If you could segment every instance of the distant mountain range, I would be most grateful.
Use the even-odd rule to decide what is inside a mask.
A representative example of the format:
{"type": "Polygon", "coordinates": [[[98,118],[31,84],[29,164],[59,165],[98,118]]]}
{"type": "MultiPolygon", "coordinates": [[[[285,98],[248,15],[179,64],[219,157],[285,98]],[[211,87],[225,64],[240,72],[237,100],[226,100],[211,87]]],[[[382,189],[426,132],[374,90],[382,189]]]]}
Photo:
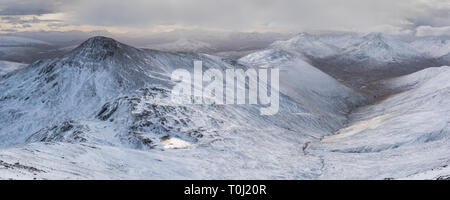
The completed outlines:
{"type": "Polygon", "coordinates": [[[315,35],[305,33],[301,33],[288,40],[275,42],[267,49],[273,49],[285,51],[302,59],[314,66],[324,71],[355,89],[368,85],[368,82],[407,74],[429,67],[436,67],[444,65],[450,65],[448,58],[450,51],[448,44],[450,38],[445,36],[406,38],[379,33],[372,33],[363,35],[354,33],[331,33],[315,35]]]}

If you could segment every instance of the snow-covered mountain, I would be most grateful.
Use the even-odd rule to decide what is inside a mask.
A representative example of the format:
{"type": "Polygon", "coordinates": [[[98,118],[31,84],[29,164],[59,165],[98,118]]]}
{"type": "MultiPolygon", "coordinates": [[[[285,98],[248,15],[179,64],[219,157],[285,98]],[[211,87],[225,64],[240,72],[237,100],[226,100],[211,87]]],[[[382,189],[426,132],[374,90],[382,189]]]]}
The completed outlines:
{"type": "MultiPolygon", "coordinates": [[[[272,48],[251,54],[240,59],[240,61],[263,67],[268,66],[279,66],[286,71],[284,89],[291,89],[288,93],[293,95],[297,93],[310,97],[315,95],[307,92],[316,88],[340,91],[333,88],[337,85],[329,83],[325,77],[318,77],[297,69],[312,67],[311,63],[325,66],[339,59],[355,63],[352,67],[371,67],[360,71],[344,66],[334,71],[324,67],[325,72],[345,78],[342,74],[356,71],[361,73],[352,73],[348,80],[364,79],[360,83],[369,84],[370,89],[362,88],[375,96],[372,103],[352,111],[348,117],[348,124],[330,136],[326,136],[319,141],[308,143],[304,150],[305,154],[322,158],[322,174],[315,178],[324,179],[363,179],[408,178],[434,179],[448,177],[449,148],[448,147],[450,130],[448,112],[448,100],[450,74],[449,67],[429,68],[412,74],[390,79],[388,78],[396,75],[398,71],[390,68],[395,66],[388,63],[398,63],[398,67],[411,68],[403,71],[415,71],[426,66],[406,65],[413,63],[419,63],[430,59],[420,52],[413,49],[408,43],[389,36],[384,36],[380,34],[370,34],[346,43],[337,45],[326,44],[333,41],[328,35],[325,40],[318,36],[301,34],[288,41],[275,43],[272,48]],[[373,78],[375,72],[380,69],[385,70],[379,77],[383,81],[367,82],[365,76],[373,78]],[[313,81],[306,85],[302,85],[295,80],[301,80],[305,84],[309,80],[313,81]],[[328,51],[339,46],[341,51],[328,51]],[[360,65],[371,63],[369,66],[360,65]],[[316,61],[327,61],[322,63],[316,61]],[[342,70],[338,73],[333,73],[342,70]]],[[[326,98],[317,98],[324,101],[337,102],[326,98]]],[[[336,68],[340,65],[331,65],[336,68]]],[[[445,47],[440,51],[446,51],[445,47]]]]}
{"type": "Polygon", "coordinates": [[[1,76],[14,71],[24,67],[25,65],[25,64],[13,62],[5,61],[0,60],[0,76],[1,76]]]}
{"type": "Polygon", "coordinates": [[[209,44],[205,42],[194,40],[182,38],[172,42],[160,44],[146,46],[145,48],[148,48],[158,50],[166,51],[197,52],[210,52],[214,50],[214,49],[211,44],[209,44]]]}
{"type": "Polygon", "coordinates": [[[426,37],[420,38],[411,42],[411,46],[416,50],[421,52],[429,56],[437,58],[444,56],[450,53],[450,37],[448,36],[429,36],[431,37],[426,37]]]}
{"type": "Polygon", "coordinates": [[[354,33],[331,33],[315,34],[301,33],[290,39],[285,41],[279,41],[272,44],[269,49],[273,49],[285,51],[295,54],[312,65],[340,80],[355,89],[367,86],[371,81],[408,74],[429,67],[436,67],[449,64],[443,55],[448,49],[445,42],[441,44],[443,40],[436,37],[428,38],[416,38],[410,39],[379,33],[371,33],[363,35],[354,33]],[[430,52],[434,52],[433,56],[430,52]]]}
{"type": "Polygon", "coordinates": [[[318,34],[300,33],[292,38],[284,41],[276,41],[269,48],[276,49],[282,49],[296,52],[312,58],[343,57],[362,61],[371,59],[376,62],[388,63],[391,62],[400,62],[404,60],[429,56],[435,58],[445,55],[450,51],[448,44],[448,37],[444,36],[422,37],[418,37],[411,39],[407,39],[407,37],[396,36],[380,33],[359,34],[355,33],[326,33],[318,34]]]}
{"type": "Polygon", "coordinates": [[[338,47],[327,42],[322,41],[320,36],[306,33],[301,33],[288,40],[284,41],[277,41],[270,45],[270,49],[281,49],[299,53],[306,55],[304,56],[309,56],[321,58],[332,56],[336,55],[341,49],[338,47]]]}
{"type": "Polygon", "coordinates": [[[362,37],[360,42],[350,46],[341,54],[347,58],[351,58],[356,59],[360,61],[373,60],[373,62],[389,63],[394,62],[400,62],[406,60],[413,59],[416,57],[420,57],[421,53],[414,48],[410,47],[407,43],[386,35],[379,33],[372,33],[362,37]]]}
{"type": "MultiPolygon", "coordinates": [[[[369,83],[378,87],[375,93],[386,98],[364,95],[344,85],[345,80],[335,80],[353,68],[339,67],[340,55],[346,55],[345,62],[355,63],[349,67],[361,67],[369,62],[405,64],[414,59],[423,59],[421,52],[404,52],[406,43],[378,34],[359,36],[344,34],[321,36],[299,35],[288,42],[276,42],[268,49],[254,52],[236,61],[205,54],[140,49],[103,37],[91,38],[69,52],[57,58],[38,61],[24,68],[0,77],[0,167],[0,179],[261,179],[301,179],[368,178],[372,179],[393,178],[439,178],[447,175],[449,148],[448,106],[449,67],[431,68],[408,75],[369,83]],[[172,102],[170,92],[175,83],[170,79],[172,70],[182,68],[192,72],[194,60],[202,60],[204,70],[211,68],[220,69],[280,68],[280,111],[274,116],[260,115],[259,105],[180,105],[172,102]]],[[[372,71],[362,70],[360,75],[370,76],[372,71]]],[[[430,66],[412,66],[413,70],[430,66]]],[[[363,83],[367,83],[364,76],[359,76],[363,83]]]]}
{"type": "Polygon", "coordinates": [[[340,118],[344,114],[352,109],[351,105],[357,105],[361,104],[364,98],[356,92],[340,83],[336,80],[303,60],[301,55],[283,50],[279,50],[269,49],[247,55],[239,60],[243,64],[256,67],[269,68],[276,67],[280,68],[280,92],[287,94],[299,103],[323,116],[329,116],[332,118],[340,118]]]}
{"type": "MultiPolygon", "coordinates": [[[[193,60],[202,60],[204,69],[213,68],[221,69],[236,68],[248,69],[250,67],[213,56],[191,53],[173,53],[135,48],[104,37],[93,37],[60,58],[36,62],[21,70],[3,76],[0,80],[0,146],[4,149],[0,156],[3,165],[7,165],[9,152],[24,148],[32,148],[34,152],[48,152],[50,157],[43,158],[43,154],[15,154],[13,159],[20,159],[19,163],[35,161],[27,156],[33,156],[49,161],[30,168],[10,167],[2,176],[7,179],[10,170],[22,171],[26,174],[33,173],[42,178],[67,176],[73,178],[89,177],[92,173],[83,170],[84,164],[55,170],[53,163],[61,161],[50,158],[62,152],[83,151],[90,154],[113,156],[99,166],[99,170],[113,166],[113,175],[109,169],[98,173],[91,178],[111,177],[146,178],[192,178],[196,177],[211,178],[237,177],[240,173],[236,168],[249,168],[246,177],[313,178],[317,172],[306,167],[296,168],[311,159],[314,164],[320,160],[297,155],[306,142],[318,139],[335,131],[345,123],[345,114],[362,102],[363,97],[315,68],[305,65],[295,69],[326,80],[328,85],[336,84],[328,89],[311,88],[308,94],[316,94],[312,97],[280,93],[280,111],[274,116],[261,116],[258,105],[181,105],[170,102],[170,89],[174,84],[170,79],[170,72],[181,67],[193,71],[193,60]],[[163,154],[173,161],[164,165],[165,171],[156,171],[156,165],[141,162],[142,155],[159,161],[163,154]],[[125,159],[138,165],[120,170],[120,163],[125,159]],[[141,167],[146,172],[138,175],[130,172],[141,167]],[[215,167],[216,173],[205,174],[204,169],[215,167]],[[188,173],[172,176],[178,169],[188,173]],[[68,173],[72,167],[76,168],[77,175],[68,173]],[[178,163],[172,163],[175,159],[184,164],[184,168],[178,163]],[[58,146],[66,150],[52,149],[58,146]],[[103,149],[100,154],[94,149],[103,149]]],[[[312,84],[310,80],[297,80],[298,85],[312,84]]],[[[75,162],[76,158],[69,158],[75,162]]]]}

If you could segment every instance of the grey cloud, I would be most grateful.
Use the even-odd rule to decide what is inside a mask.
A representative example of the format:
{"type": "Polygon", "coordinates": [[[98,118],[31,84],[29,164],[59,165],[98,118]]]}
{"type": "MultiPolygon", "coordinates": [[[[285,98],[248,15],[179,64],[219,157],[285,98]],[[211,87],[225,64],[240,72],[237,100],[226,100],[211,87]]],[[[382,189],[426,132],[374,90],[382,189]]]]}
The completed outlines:
{"type": "Polygon", "coordinates": [[[50,23],[46,25],[51,28],[56,28],[69,26],[68,24],[60,22],[56,22],[54,23],[50,23]]]}
{"type": "Polygon", "coordinates": [[[23,17],[19,16],[5,16],[1,17],[1,20],[6,22],[7,23],[14,25],[21,24],[34,24],[46,22],[61,22],[61,20],[42,20],[36,17],[32,17],[31,19],[24,19],[23,17]]]}
{"type": "Polygon", "coordinates": [[[418,5],[411,15],[407,18],[410,23],[414,26],[418,27],[419,26],[450,26],[450,3],[446,0],[433,0],[426,4],[423,3],[418,5]]]}
{"type": "Polygon", "coordinates": [[[449,9],[445,7],[436,7],[434,3],[425,3],[419,0],[380,0],[376,1],[368,0],[317,0],[313,1],[299,0],[281,0],[277,1],[265,0],[220,0],[216,1],[206,0],[181,0],[152,1],[138,0],[131,1],[115,0],[99,0],[95,1],[81,0],[71,8],[72,12],[71,23],[113,26],[140,27],[150,27],[156,25],[172,25],[193,26],[207,28],[216,28],[240,30],[240,29],[259,28],[296,30],[313,29],[365,29],[385,24],[400,26],[406,21],[419,25],[438,25],[448,23],[448,17],[449,9]]]}
{"type": "MultiPolygon", "coordinates": [[[[436,27],[449,25],[450,6],[447,0],[398,0],[394,1],[390,0],[279,0],[214,0],[127,0],[77,0],[73,1],[55,0],[3,0],[0,4],[0,15],[20,15],[27,14],[38,15],[47,13],[62,12],[66,14],[67,18],[62,24],[79,25],[116,26],[125,29],[130,27],[147,30],[159,25],[177,25],[183,27],[221,29],[238,31],[245,30],[258,30],[265,29],[279,31],[301,31],[330,29],[335,30],[372,30],[376,27],[393,26],[412,30],[419,26],[431,26],[436,27]]],[[[29,22],[15,22],[24,24],[29,22]]]]}
{"type": "Polygon", "coordinates": [[[4,32],[13,33],[20,31],[16,29],[0,29],[0,31],[4,32]]]}
{"type": "Polygon", "coordinates": [[[71,1],[57,0],[2,0],[0,3],[0,15],[39,15],[53,13],[60,11],[60,8],[64,6],[64,4],[71,1]]]}

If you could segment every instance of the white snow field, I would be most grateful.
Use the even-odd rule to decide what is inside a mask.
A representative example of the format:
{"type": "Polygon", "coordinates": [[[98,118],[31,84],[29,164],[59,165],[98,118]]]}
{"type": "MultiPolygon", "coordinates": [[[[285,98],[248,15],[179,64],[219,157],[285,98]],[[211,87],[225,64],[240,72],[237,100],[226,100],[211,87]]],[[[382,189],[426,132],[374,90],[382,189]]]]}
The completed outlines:
{"type": "MultiPolygon", "coordinates": [[[[376,82],[390,96],[366,106],[370,99],[350,88],[313,66],[304,51],[297,51],[292,48],[272,48],[256,52],[234,61],[204,54],[159,51],[138,49],[104,37],[94,37],[60,58],[38,61],[20,70],[0,77],[0,179],[382,179],[386,178],[411,179],[431,179],[444,178],[448,175],[449,153],[449,117],[450,67],[430,68],[408,75],[376,82]],[[192,71],[194,60],[202,60],[204,69],[255,68],[280,67],[280,110],[275,116],[260,115],[258,105],[181,105],[171,103],[170,90],[175,83],[169,79],[173,69],[182,68],[192,71]]],[[[348,45],[340,36],[334,47],[320,46],[331,51],[317,50],[327,55],[339,46],[348,45]]],[[[349,46],[362,44],[359,40],[349,46]]],[[[330,37],[321,39],[330,43],[330,37]]]]}

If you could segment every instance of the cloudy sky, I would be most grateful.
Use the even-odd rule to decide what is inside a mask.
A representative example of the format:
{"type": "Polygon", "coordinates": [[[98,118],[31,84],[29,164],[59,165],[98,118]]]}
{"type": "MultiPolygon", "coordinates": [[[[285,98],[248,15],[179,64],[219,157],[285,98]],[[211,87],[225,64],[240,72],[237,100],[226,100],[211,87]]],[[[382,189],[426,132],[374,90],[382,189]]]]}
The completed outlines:
{"type": "Polygon", "coordinates": [[[141,34],[179,29],[225,30],[234,31],[261,31],[292,32],[326,30],[360,31],[365,32],[379,31],[397,34],[410,33],[422,35],[450,34],[450,0],[309,0],[204,0],[81,0],[0,0],[0,33],[10,33],[28,31],[46,31],[50,30],[63,31],[77,30],[86,31],[104,30],[114,33],[128,33],[141,34]]]}

